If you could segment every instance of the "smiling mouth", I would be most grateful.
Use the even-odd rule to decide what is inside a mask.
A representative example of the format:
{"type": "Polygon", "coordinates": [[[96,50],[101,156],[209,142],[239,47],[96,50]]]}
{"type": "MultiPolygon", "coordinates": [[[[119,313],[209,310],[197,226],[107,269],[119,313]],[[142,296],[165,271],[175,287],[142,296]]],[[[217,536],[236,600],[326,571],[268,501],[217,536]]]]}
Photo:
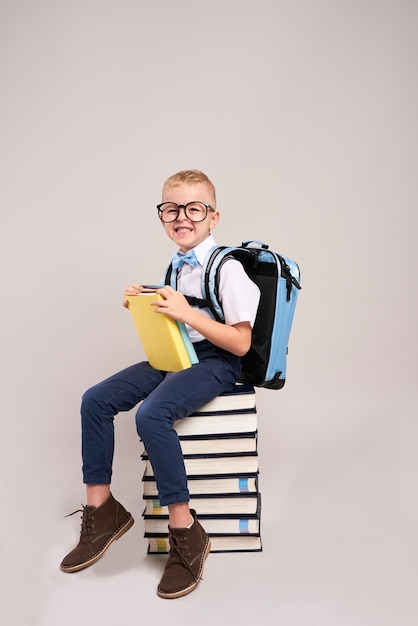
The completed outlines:
{"type": "Polygon", "coordinates": [[[181,227],[179,227],[175,229],[175,232],[180,234],[185,233],[193,232],[191,228],[181,227]]]}

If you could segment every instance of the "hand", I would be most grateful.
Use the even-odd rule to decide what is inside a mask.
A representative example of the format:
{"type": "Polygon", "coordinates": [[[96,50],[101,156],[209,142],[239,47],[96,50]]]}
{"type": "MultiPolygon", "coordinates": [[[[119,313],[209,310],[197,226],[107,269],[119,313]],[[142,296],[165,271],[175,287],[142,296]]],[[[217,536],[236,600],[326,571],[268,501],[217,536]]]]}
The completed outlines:
{"type": "Polygon", "coordinates": [[[171,286],[166,286],[157,290],[157,293],[161,295],[164,299],[162,301],[161,299],[150,302],[154,306],[157,313],[163,313],[175,320],[183,322],[187,322],[191,309],[191,308],[186,299],[180,292],[175,290],[171,286]]]}
{"type": "MultiPolygon", "coordinates": [[[[124,292],[127,295],[138,295],[143,290],[142,286],[136,283],[134,283],[134,284],[126,288],[124,292]]],[[[129,302],[125,299],[122,304],[125,308],[129,308],[129,302]]]]}

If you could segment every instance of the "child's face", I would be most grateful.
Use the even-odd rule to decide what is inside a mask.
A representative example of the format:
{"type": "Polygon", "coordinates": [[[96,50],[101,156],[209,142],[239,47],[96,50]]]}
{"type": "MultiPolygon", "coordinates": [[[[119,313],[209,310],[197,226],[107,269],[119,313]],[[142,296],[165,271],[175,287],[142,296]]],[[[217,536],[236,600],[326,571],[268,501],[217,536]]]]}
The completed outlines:
{"type": "MultiPolygon", "coordinates": [[[[167,234],[179,247],[181,251],[186,252],[194,248],[208,237],[212,229],[215,228],[219,219],[219,212],[214,212],[209,209],[206,218],[200,222],[192,222],[187,218],[183,209],[181,209],[178,217],[174,222],[166,223],[162,222],[163,227],[167,234]]],[[[213,206],[214,202],[213,194],[205,183],[198,183],[193,185],[181,185],[173,187],[164,187],[162,195],[162,202],[173,202],[179,205],[184,205],[194,201],[200,201],[213,206]]]]}

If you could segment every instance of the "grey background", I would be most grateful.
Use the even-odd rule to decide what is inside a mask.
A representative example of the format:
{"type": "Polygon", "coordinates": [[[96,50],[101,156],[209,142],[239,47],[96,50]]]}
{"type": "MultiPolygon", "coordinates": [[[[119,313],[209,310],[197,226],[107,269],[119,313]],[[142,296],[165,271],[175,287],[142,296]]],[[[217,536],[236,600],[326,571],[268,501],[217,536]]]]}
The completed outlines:
{"type": "Polygon", "coordinates": [[[302,0],[120,1],[4,0],[0,3],[1,193],[2,497],[1,533],[2,623],[20,625],[114,624],[161,623],[257,623],[268,614],[285,626],[408,626],[416,623],[417,547],[416,441],[417,365],[416,240],[417,218],[417,3],[412,0],[302,0]],[[221,220],[215,234],[219,243],[236,244],[247,238],[257,238],[300,262],[303,284],[291,337],[287,383],[283,391],[258,391],[263,553],[210,556],[202,583],[194,594],[171,603],[157,598],[155,591],[165,559],[146,556],[142,535],[141,464],[132,413],[118,418],[114,493],[136,517],[135,527],[94,567],[74,575],[62,575],[57,564],[78,538],[78,517],[63,518],[84,500],[79,457],[79,402],[83,389],[143,356],[131,322],[121,304],[123,288],[133,281],[157,281],[172,249],[154,213],[165,177],[189,166],[203,169],[216,184],[221,220]]]}

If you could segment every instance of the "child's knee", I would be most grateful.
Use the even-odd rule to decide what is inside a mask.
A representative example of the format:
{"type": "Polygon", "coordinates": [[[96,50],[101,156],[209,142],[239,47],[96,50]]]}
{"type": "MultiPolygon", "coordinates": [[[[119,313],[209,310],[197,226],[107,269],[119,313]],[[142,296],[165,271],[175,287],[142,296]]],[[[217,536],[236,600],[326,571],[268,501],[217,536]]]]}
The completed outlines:
{"type": "Polygon", "coordinates": [[[138,409],[136,413],[136,426],[138,435],[144,443],[150,440],[164,427],[163,423],[164,421],[158,416],[158,412],[152,411],[151,412],[150,407],[145,400],[138,409]]]}
{"type": "Polygon", "coordinates": [[[142,404],[137,411],[135,419],[136,419],[136,424],[137,432],[139,436],[143,441],[145,436],[146,439],[146,437],[148,432],[147,421],[148,423],[147,417],[145,412],[141,410],[142,408],[142,404]]]}
{"type": "Polygon", "coordinates": [[[81,414],[85,413],[90,408],[98,403],[99,399],[98,391],[97,390],[97,386],[93,386],[85,391],[82,396],[81,403],[81,414]]]}

